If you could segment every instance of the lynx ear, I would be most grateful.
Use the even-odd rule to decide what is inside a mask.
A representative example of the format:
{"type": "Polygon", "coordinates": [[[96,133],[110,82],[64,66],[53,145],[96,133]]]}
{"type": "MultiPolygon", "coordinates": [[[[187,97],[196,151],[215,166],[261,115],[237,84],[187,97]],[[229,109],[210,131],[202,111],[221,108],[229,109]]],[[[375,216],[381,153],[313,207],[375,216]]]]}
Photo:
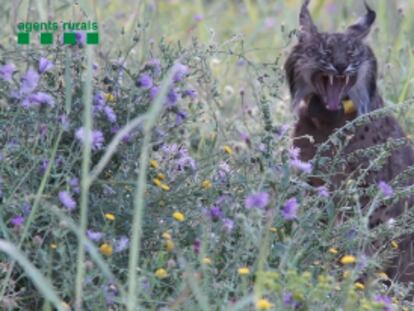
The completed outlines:
{"type": "Polygon", "coordinates": [[[360,17],[358,21],[354,24],[348,27],[346,31],[346,34],[361,39],[365,38],[369,33],[372,25],[374,22],[376,18],[376,13],[370,8],[366,2],[365,1],[365,5],[367,12],[364,16],[360,17]]]}
{"type": "Polygon", "coordinates": [[[310,0],[304,0],[304,1],[301,8],[299,16],[299,20],[300,30],[298,36],[300,41],[311,37],[316,34],[317,34],[318,31],[316,26],[315,25],[309,12],[308,7],[310,0]]]}

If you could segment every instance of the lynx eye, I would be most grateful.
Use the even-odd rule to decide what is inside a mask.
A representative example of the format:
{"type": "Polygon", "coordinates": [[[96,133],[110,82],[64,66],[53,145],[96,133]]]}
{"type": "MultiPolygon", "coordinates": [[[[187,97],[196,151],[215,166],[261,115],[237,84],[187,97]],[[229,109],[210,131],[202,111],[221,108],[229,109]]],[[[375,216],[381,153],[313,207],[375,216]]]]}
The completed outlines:
{"type": "Polygon", "coordinates": [[[359,51],[356,49],[349,49],[347,52],[348,57],[357,57],[359,55],[359,51]]]}
{"type": "Polygon", "coordinates": [[[332,55],[332,50],[328,49],[323,49],[325,50],[321,50],[320,52],[322,56],[327,57],[331,55],[332,55]]]}

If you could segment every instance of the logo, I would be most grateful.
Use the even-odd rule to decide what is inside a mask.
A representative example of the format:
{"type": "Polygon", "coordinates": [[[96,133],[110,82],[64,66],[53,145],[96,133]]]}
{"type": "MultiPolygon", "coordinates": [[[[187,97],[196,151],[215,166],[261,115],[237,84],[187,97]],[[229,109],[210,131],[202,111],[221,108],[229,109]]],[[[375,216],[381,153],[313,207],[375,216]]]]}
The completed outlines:
{"type": "Polygon", "coordinates": [[[31,40],[38,40],[43,45],[53,45],[54,40],[58,38],[58,34],[63,32],[63,43],[69,45],[74,45],[78,43],[98,45],[99,43],[98,23],[90,21],[86,22],[55,22],[49,21],[47,22],[22,22],[17,25],[18,32],[17,33],[17,43],[21,45],[26,45],[30,44],[31,40]]]}

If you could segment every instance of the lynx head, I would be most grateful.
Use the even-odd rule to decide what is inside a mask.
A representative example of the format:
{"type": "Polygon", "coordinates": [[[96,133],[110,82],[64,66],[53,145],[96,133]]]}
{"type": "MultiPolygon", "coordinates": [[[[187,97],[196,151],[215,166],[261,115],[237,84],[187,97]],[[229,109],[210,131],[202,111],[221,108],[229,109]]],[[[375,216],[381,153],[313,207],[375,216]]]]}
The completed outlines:
{"type": "Polygon", "coordinates": [[[340,111],[343,99],[351,99],[358,108],[358,113],[362,114],[370,111],[372,99],[376,92],[376,86],[377,66],[375,57],[372,50],[362,41],[368,34],[377,14],[365,3],[367,13],[354,24],[350,26],[342,33],[327,33],[319,32],[312,19],[307,7],[311,0],[305,0],[301,8],[299,19],[300,25],[298,36],[299,42],[292,50],[285,64],[285,68],[294,108],[307,96],[318,96],[318,98],[329,111],[340,111]]]}

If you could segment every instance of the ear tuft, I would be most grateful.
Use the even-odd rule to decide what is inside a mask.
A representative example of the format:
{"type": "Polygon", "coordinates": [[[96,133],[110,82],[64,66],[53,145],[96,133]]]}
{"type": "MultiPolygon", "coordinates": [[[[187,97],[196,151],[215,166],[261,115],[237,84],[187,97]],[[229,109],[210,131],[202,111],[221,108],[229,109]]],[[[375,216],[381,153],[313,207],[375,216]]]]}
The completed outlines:
{"type": "Polygon", "coordinates": [[[364,2],[367,12],[364,16],[360,17],[358,21],[354,24],[348,27],[347,31],[346,29],[346,34],[353,36],[359,39],[363,39],[364,38],[369,34],[371,27],[374,22],[376,18],[376,13],[370,7],[366,2],[364,2]]]}
{"type": "Polygon", "coordinates": [[[299,18],[300,31],[299,32],[299,40],[303,40],[308,38],[314,35],[318,32],[317,28],[314,23],[308,9],[308,6],[310,2],[310,0],[304,0],[300,11],[299,18]]]}

